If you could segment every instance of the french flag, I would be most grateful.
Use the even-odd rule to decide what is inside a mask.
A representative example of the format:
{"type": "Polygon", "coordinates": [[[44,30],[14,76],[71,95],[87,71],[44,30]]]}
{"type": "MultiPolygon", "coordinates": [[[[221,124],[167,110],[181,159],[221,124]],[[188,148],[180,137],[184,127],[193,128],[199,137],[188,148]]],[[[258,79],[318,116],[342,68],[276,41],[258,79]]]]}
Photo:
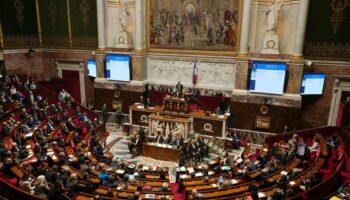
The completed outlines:
{"type": "Polygon", "coordinates": [[[195,83],[196,85],[198,78],[198,69],[197,62],[195,62],[194,65],[193,74],[193,78],[192,76],[193,80],[192,79],[194,85],[195,83]]]}

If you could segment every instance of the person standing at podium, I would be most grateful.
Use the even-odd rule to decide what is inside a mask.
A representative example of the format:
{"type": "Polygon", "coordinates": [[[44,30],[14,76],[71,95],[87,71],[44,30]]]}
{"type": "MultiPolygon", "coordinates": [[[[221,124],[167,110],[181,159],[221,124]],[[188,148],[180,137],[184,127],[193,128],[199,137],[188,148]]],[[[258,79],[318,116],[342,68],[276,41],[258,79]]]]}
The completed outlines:
{"type": "Polygon", "coordinates": [[[174,92],[173,96],[174,98],[183,99],[184,97],[184,93],[183,95],[182,89],[179,89],[181,88],[176,86],[176,92],[174,92]]]}
{"type": "Polygon", "coordinates": [[[179,80],[176,86],[176,89],[180,89],[182,91],[183,90],[183,86],[179,80]]]}

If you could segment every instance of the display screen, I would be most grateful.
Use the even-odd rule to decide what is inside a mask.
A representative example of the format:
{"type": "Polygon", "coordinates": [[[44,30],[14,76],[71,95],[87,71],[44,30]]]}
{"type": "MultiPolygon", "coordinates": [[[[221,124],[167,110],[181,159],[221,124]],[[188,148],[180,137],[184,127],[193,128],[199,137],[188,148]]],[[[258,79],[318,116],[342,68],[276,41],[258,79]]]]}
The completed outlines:
{"type": "Polygon", "coordinates": [[[93,77],[97,78],[96,77],[97,75],[97,71],[96,67],[97,69],[96,65],[96,61],[94,60],[88,59],[90,60],[87,60],[88,76],[93,77]]]}
{"type": "Polygon", "coordinates": [[[286,64],[284,63],[272,62],[253,62],[251,72],[249,90],[251,92],[258,93],[279,94],[283,94],[285,80],[286,70],[286,64]]]}
{"type": "Polygon", "coordinates": [[[124,81],[130,81],[131,77],[130,76],[130,60],[128,55],[107,55],[106,58],[106,76],[107,80],[124,81]]]}
{"type": "Polygon", "coordinates": [[[303,77],[301,88],[301,95],[321,95],[323,92],[324,83],[326,75],[324,74],[318,74],[314,73],[312,74],[304,74],[303,77]]]}

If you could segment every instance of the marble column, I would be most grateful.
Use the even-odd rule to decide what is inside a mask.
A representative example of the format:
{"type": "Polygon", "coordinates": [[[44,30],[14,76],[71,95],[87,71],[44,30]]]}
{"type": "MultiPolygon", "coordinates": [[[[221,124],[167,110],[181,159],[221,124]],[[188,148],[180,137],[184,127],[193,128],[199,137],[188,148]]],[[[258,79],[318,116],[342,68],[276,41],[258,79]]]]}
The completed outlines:
{"type": "Polygon", "coordinates": [[[299,2],[299,8],[297,21],[295,30],[296,30],[295,36],[295,40],[293,52],[293,57],[302,57],[303,55],[304,41],[306,29],[308,13],[309,4],[310,0],[302,0],[300,1],[299,2]]]}
{"type": "Polygon", "coordinates": [[[246,56],[249,52],[248,53],[249,39],[249,29],[250,25],[251,7],[251,0],[244,0],[243,3],[243,11],[240,36],[240,41],[239,56],[246,56]]]}
{"type": "Polygon", "coordinates": [[[97,72],[97,79],[103,79],[105,78],[104,65],[105,54],[103,53],[96,53],[95,58],[96,58],[97,72]]]}
{"type": "Polygon", "coordinates": [[[134,46],[135,50],[139,50],[144,49],[143,42],[144,38],[144,34],[143,27],[145,26],[144,11],[143,6],[144,8],[144,0],[135,0],[135,41],[134,46]]]}
{"type": "Polygon", "coordinates": [[[236,69],[235,82],[235,90],[242,91],[247,90],[248,77],[249,61],[248,59],[237,59],[236,69]]]}
{"type": "Polygon", "coordinates": [[[103,49],[106,47],[105,26],[106,28],[105,23],[105,3],[104,5],[105,0],[96,0],[97,6],[97,16],[98,34],[98,47],[99,49],[103,49]]]}
{"type": "Polygon", "coordinates": [[[287,93],[290,94],[295,94],[299,95],[300,93],[300,89],[302,80],[303,72],[304,61],[302,60],[298,60],[300,61],[293,62],[288,64],[288,80],[287,93]]]}

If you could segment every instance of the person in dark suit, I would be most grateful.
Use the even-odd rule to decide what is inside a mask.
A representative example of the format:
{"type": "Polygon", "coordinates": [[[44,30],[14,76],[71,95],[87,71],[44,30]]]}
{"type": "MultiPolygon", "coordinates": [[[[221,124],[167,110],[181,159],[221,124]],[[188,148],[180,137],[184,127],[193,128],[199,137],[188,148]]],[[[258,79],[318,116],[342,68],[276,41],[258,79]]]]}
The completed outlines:
{"type": "Polygon", "coordinates": [[[183,139],[181,135],[175,135],[174,138],[175,136],[175,141],[174,139],[172,145],[176,147],[178,149],[180,149],[182,147],[183,143],[183,139]]]}
{"type": "Polygon", "coordinates": [[[196,141],[195,139],[192,139],[188,147],[188,151],[190,155],[193,158],[197,161],[201,160],[200,159],[200,150],[198,146],[197,148],[196,141]]]}
{"type": "Polygon", "coordinates": [[[150,100],[150,98],[147,98],[146,103],[145,101],[144,107],[147,108],[154,106],[153,105],[150,100]]]}
{"type": "Polygon", "coordinates": [[[155,141],[156,143],[161,144],[164,142],[164,138],[161,134],[161,132],[157,132],[157,137],[156,135],[155,141]]]}
{"type": "Polygon", "coordinates": [[[176,92],[173,93],[173,97],[176,98],[180,98],[180,99],[184,98],[184,95],[181,89],[180,88],[176,88],[176,92]]]}
{"type": "Polygon", "coordinates": [[[180,89],[180,91],[183,91],[183,87],[184,88],[180,81],[179,80],[176,86],[176,89],[180,89]]]}

